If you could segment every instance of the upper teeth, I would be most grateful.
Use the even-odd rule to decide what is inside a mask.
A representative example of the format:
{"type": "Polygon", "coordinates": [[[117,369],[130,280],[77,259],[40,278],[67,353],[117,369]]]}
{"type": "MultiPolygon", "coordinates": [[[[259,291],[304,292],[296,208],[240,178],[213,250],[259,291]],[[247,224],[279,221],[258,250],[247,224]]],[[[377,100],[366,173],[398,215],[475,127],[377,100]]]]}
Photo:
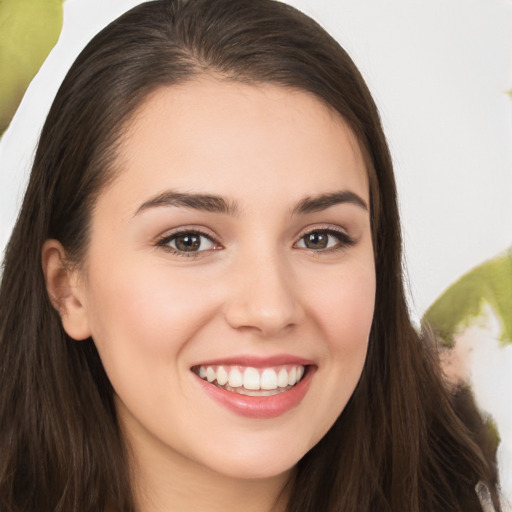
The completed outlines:
{"type": "Polygon", "coordinates": [[[242,387],[248,390],[273,390],[295,385],[302,377],[304,373],[304,366],[298,365],[286,365],[275,367],[261,368],[221,365],[203,366],[198,367],[197,372],[200,377],[212,383],[216,382],[219,386],[223,386],[227,385],[231,388],[238,388],[242,387]]]}

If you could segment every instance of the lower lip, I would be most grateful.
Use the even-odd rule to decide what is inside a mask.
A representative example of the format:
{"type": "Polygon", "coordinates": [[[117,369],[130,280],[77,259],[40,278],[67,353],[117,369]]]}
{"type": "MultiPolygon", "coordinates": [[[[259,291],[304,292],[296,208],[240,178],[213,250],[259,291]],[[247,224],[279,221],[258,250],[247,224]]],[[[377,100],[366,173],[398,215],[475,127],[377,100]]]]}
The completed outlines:
{"type": "Polygon", "coordinates": [[[250,418],[265,419],[275,418],[280,416],[299,405],[309,388],[314,372],[314,368],[310,366],[301,381],[288,391],[284,391],[278,394],[269,396],[248,396],[226,390],[218,387],[196,376],[204,391],[214,400],[236,414],[250,418]]]}

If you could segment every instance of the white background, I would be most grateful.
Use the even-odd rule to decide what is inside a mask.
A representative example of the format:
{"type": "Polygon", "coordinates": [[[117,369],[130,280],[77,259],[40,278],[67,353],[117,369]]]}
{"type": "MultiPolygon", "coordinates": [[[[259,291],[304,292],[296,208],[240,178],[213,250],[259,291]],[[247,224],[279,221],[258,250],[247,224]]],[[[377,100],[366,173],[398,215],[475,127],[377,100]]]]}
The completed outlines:
{"type": "MultiPolygon", "coordinates": [[[[504,250],[512,244],[512,100],[506,93],[512,86],[512,1],[503,0],[289,0],[292,4],[314,17],[345,47],[362,71],[378,104],[393,156],[398,184],[406,254],[406,271],[409,277],[411,312],[416,321],[446,287],[468,270],[504,250]]],[[[97,31],[123,11],[140,2],[136,0],[66,0],[64,4],[64,28],[59,42],[32,83],[13,122],[0,143],[0,250],[6,244],[21,200],[38,134],[52,99],[66,71],[78,52],[97,31]]],[[[499,391],[488,385],[492,397],[482,398],[487,409],[500,408],[507,413],[502,432],[511,426],[512,401],[510,391],[499,391]]],[[[499,370],[488,368],[489,372],[502,371],[505,379],[512,373],[510,349],[501,349],[499,359],[509,362],[499,370]]],[[[505,462],[505,485],[512,496],[512,463],[510,455],[505,462]]]]}

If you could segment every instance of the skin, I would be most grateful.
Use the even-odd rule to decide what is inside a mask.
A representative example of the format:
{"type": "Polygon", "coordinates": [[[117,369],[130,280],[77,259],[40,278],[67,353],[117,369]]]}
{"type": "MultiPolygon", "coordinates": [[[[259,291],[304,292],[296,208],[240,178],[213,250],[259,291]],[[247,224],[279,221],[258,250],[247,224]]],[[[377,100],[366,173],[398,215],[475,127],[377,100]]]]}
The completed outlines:
{"type": "Polygon", "coordinates": [[[79,269],[63,273],[64,250],[56,240],[47,241],[42,255],[50,294],[59,305],[65,331],[77,340],[92,336],[114,388],[122,430],[133,454],[135,494],[141,510],[147,512],[170,510],[255,511],[281,510],[286,500],[286,491],[277,499],[298,460],[321,439],[344,408],[359,379],[365,359],[374,306],[375,272],[368,207],[369,189],[365,165],[355,137],[340,116],[310,94],[271,85],[246,85],[205,77],[182,85],[160,89],[147,98],[130,123],[118,154],[119,176],[100,194],[93,216],[88,256],[79,269]],[[191,367],[201,362],[240,355],[267,356],[286,354],[310,360],[315,371],[308,391],[299,404],[273,419],[247,418],[225,408],[206,394],[191,367]],[[154,198],[167,191],[220,195],[236,212],[214,212],[173,205],[148,205],[154,198]],[[178,228],[204,231],[199,252],[178,255],[169,248],[168,235],[178,228]],[[294,211],[303,199],[347,190],[361,199],[361,203],[343,202],[301,213],[294,211]],[[327,248],[312,249],[305,245],[305,233],[335,229],[342,235],[329,234],[327,248]],[[168,246],[160,245],[167,236],[168,246]]]}

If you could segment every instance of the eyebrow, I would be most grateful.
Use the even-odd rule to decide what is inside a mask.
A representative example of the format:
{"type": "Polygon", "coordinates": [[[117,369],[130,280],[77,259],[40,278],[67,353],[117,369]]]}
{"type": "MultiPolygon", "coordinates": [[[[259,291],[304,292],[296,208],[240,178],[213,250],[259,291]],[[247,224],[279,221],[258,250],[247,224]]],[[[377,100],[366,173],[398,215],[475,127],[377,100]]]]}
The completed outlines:
{"type": "Polygon", "coordinates": [[[292,214],[304,214],[322,211],[338,204],[347,204],[345,203],[356,205],[364,210],[368,211],[368,206],[364,200],[360,196],[353,192],[348,190],[344,190],[335,192],[322,194],[302,199],[292,210],[292,214]]]}
{"type": "MultiPolygon", "coordinates": [[[[240,209],[235,201],[229,201],[222,197],[217,195],[178,192],[170,190],[162,193],[146,201],[139,207],[135,213],[137,215],[150,208],[165,206],[182,207],[208,212],[225,214],[233,216],[239,215],[240,209]]],[[[292,215],[312,213],[324,210],[339,204],[353,204],[368,212],[368,207],[365,201],[358,195],[351,191],[343,190],[335,192],[306,197],[298,202],[296,206],[292,209],[292,215]]]]}
{"type": "Polygon", "coordinates": [[[137,215],[145,210],[155,207],[164,206],[184,207],[209,212],[226,214],[234,216],[239,215],[239,209],[236,202],[230,202],[220,196],[207,194],[185,193],[173,191],[166,191],[150,199],[142,204],[137,210],[135,215],[137,215]]]}

